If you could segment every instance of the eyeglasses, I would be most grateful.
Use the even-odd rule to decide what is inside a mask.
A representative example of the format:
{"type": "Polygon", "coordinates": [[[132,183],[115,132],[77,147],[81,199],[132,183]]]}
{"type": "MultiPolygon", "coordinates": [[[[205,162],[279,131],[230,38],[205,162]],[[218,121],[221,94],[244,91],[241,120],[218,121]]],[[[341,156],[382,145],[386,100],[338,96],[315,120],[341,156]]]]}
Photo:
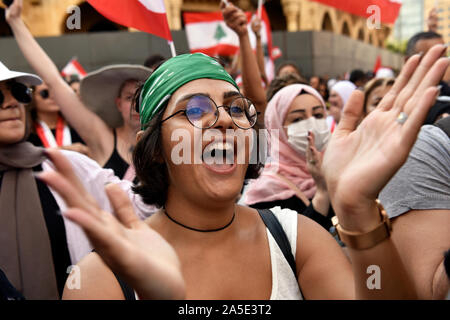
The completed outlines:
{"type": "Polygon", "coordinates": [[[44,89],[40,91],[39,90],[39,94],[43,99],[47,99],[49,96],[49,91],[50,90],[44,89]]]}
{"type": "Polygon", "coordinates": [[[240,96],[232,100],[228,106],[218,106],[209,96],[199,94],[191,97],[187,103],[185,109],[176,112],[160,122],[162,123],[180,113],[184,113],[190,123],[195,127],[201,129],[208,129],[215,125],[219,117],[219,108],[224,108],[228,113],[236,126],[242,129],[250,129],[255,125],[257,118],[257,112],[253,103],[247,98],[240,96]]]}
{"type": "MultiPolygon", "coordinates": [[[[15,82],[8,82],[7,85],[13,97],[20,103],[27,104],[31,102],[32,98],[32,89],[21,83],[15,82]]],[[[0,90],[0,105],[4,104],[5,97],[4,93],[0,90]]]]}

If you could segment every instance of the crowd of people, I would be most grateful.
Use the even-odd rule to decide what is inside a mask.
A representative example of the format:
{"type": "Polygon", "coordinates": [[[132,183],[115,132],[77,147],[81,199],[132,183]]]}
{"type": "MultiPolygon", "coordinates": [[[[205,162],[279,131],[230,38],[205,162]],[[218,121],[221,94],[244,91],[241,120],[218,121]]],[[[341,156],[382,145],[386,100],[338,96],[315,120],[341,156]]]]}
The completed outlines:
{"type": "Polygon", "coordinates": [[[450,87],[450,62],[442,37],[433,31],[421,32],[409,40],[404,66],[398,73],[384,67],[376,73],[350,69],[347,76],[303,75],[300,67],[288,60],[279,65],[272,80],[265,73],[260,39],[254,52],[249,39],[249,31],[260,37],[257,18],[248,31],[246,14],[232,3],[220,4],[224,21],[239,37],[239,56],[227,62],[200,53],[179,55],[168,59],[154,54],[141,65],[109,65],[89,73],[85,78],[63,78],[55,64],[35,40],[21,18],[22,0],[14,0],[4,13],[19,48],[35,74],[12,71],[0,61],[0,299],[222,299],[450,299],[450,87]],[[382,273],[374,286],[368,286],[368,266],[377,266],[382,273]],[[74,272],[79,276],[80,287],[72,284],[74,272]]]}

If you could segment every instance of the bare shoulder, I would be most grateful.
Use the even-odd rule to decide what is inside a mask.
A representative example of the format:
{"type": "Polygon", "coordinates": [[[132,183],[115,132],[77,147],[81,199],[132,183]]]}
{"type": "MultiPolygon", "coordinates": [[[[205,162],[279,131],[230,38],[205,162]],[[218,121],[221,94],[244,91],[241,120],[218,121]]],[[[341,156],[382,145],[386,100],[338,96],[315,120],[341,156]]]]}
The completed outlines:
{"type": "Polygon", "coordinates": [[[296,260],[298,280],[304,294],[307,299],[353,299],[354,295],[353,280],[353,276],[350,262],[337,242],[324,228],[314,221],[307,217],[302,215],[298,215],[296,260]]]}
{"type": "Polygon", "coordinates": [[[68,277],[64,290],[62,300],[123,300],[125,299],[120,286],[113,273],[97,253],[93,252],[86,256],[77,264],[77,268],[68,277]]]}

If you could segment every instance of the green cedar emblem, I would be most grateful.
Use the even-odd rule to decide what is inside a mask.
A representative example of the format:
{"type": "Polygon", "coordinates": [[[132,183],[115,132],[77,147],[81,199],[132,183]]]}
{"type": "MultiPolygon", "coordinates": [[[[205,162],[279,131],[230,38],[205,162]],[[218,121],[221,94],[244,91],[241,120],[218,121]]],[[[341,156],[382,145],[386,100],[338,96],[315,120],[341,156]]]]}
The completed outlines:
{"type": "Polygon", "coordinates": [[[218,24],[215,32],[214,38],[218,41],[219,41],[223,38],[226,37],[226,34],[224,30],[221,25],[222,24],[218,24]]]}

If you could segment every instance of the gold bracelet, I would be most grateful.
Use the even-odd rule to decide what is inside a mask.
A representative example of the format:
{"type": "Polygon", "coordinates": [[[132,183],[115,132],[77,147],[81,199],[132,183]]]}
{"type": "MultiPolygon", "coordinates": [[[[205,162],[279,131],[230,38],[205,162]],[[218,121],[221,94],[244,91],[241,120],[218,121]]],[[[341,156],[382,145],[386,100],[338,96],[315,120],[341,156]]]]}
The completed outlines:
{"type": "Polygon", "coordinates": [[[384,208],[377,198],[376,202],[381,218],[381,223],[376,227],[373,230],[363,233],[345,230],[339,223],[338,219],[335,215],[332,219],[333,226],[335,227],[338,235],[342,242],[347,246],[353,249],[358,250],[362,250],[371,248],[378,244],[384,240],[390,237],[392,231],[392,227],[388,216],[384,208]]]}

